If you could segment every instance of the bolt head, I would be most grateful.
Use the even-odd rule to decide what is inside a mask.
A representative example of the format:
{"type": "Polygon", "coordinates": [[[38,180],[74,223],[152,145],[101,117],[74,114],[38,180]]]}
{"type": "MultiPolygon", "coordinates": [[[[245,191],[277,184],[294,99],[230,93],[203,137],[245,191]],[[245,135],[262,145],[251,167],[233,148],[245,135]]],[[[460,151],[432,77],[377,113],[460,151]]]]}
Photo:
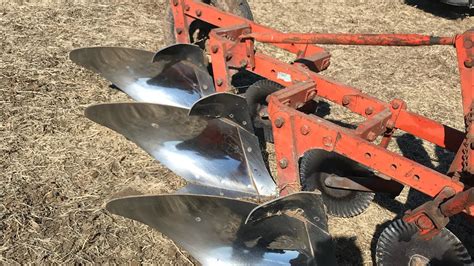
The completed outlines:
{"type": "Polygon", "coordinates": [[[173,5],[176,6],[179,4],[178,0],[173,0],[173,5]]]}
{"type": "Polygon", "coordinates": [[[304,124],[301,128],[301,134],[304,135],[308,135],[310,133],[310,129],[309,126],[305,125],[304,124]]]}
{"type": "Polygon", "coordinates": [[[278,128],[280,128],[284,125],[285,121],[283,118],[279,117],[275,120],[274,125],[278,128]]]}
{"type": "Polygon", "coordinates": [[[288,167],[288,160],[285,158],[284,158],[280,160],[279,163],[280,168],[285,169],[288,167]]]}
{"type": "Polygon", "coordinates": [[[213,45],[211,49],[212,53],[217,53],[219,51],[219,47],[216,45],[214,45],[214,47],[213,45]]]}
{"type": "Polygon", "coordinates": [[[464,66],[467,68],[472,68],[474,65],[474,60],[472,59],[468,59],[464,61],[464,66]]]}
{"type": "Polygon", "coordinates": [[[392,102],[392,108],[396,110],[396,109],[400,108],[400,104],[397,102],[392,102]]]}
{"type": "Polygon", "coordinates": [[[240,65],[242,68],[246,68],[248,64],[247,60],[243,59],[240,63],[240,65]]]}
{"type": "Polygon", "coordinates": [[[371,141],[375,141],[377,137],[377,134],[373,132],[370,132],[367,137],[368,140],[371,141]]]}
{"type": "Polygon", "coordinates": [[[332,137],[328,136],[326,137],[324,137],[323,140],[323,144],[327,147],[331,147],[333,145],[332,141],[332,137]]]}
{"type": "Polygon", "coordinates": [[[219,78],[220,79],[217,79],[216,83],[219,87],[223,85],[223,80],[219,78]]]}
{"type": "Polygon", "coordinates": [[[417,219],[416,224],[421,228],[426,230],[434,228],[434,226],[433,222],[429,218],[424,215],[422,215],[417,219]]]}
{"type": "Polygon", "coordinates": [[[190,10],[190,6],[188,5],[186,5],[185,8],[186,11],[189,11],[190,10]]]}
{"type": "Polygon", "coordinates": [[[181,28],[177,28],[176,31],[178,35],[179,33],[179,35],[183,33],[183,29],[181,28]]]}
{"type": "Polygon", "coordinates": [[[342,100],[342,104],[345,105],[345,106],[350,104],[350,97],[348,96],[344,96],[342,100]]]}
{"type": "Polygon", "coordinates": [[[367,107],[365,111],[366,115],[369,115],[373,114],[374,109],[372,108],[374,107],[367,107]]]}
{"type": "Polygon", "coordinates": [[[199,18],[202,14],[202,11],[198,9],[197,11],[196,9],[196,14],[199,18]]]}

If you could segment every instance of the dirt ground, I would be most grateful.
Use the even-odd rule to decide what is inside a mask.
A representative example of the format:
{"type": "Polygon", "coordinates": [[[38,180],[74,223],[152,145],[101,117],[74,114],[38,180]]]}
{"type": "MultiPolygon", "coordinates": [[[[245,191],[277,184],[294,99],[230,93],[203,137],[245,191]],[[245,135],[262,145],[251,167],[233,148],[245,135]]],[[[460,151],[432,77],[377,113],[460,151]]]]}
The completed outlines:
{"type": "MultiPolygon", "coordinates": [[[[83,114],[85,107],[95,103],[128,101],[126,97],[116,90],[108,89],[109,83],[91,72],[81,69],[68,60],[68,52],[75,48],[86,46],[125,46],[155,51],[164,45],[163,32],[168,25],[165,20],[165,0],[128,4],[115,1],[0,1],[0,182],[0,263],[6,265],[17,263],[121,263],[190,264],[189,258],[163,235],[143,225],[110,215],[103,208],[104,202],[117,192],[130,188],[146,193],[169,193],[184,185],[182,181],[134,145],[118,135],[87,120],[83,114]]],[[[459,80],[454,49],[449,47],[403,48],[345,47],[327,46],[333,57],[331,67],[324,74],[388,101],[396,97],[405,99],[410,109],[459,129],[463,128],[459,80]]],[[[251,0],[250,4],[257,22],[285,31],[373,33],[397,32],[448,35],[460,33],[474,26],[474,17],[466,17],[457,11],[431,1],[320,1],[251,0]]],[[[330,230],[337,242],[339,263],[344,264],[372,264],[373,238],[393,219],[424,200],[420,193],[406,191],[394,200],[380,194],[365,213],[353,219],[330,218],[330,230]]],[[[446,170],[453,155],[406,134],[399,133],[390,148],[441,171],[446,170]]],[[[474,252],[473,228],[460,218],[456,219],[449,227],[464,243],[473,256],[474,252]]],[[[330,117],[350,122],[352,117],[335,108],[330,117]]],[[[287,55],[272,49],[282,59],[288,60],[287,55]]]]}

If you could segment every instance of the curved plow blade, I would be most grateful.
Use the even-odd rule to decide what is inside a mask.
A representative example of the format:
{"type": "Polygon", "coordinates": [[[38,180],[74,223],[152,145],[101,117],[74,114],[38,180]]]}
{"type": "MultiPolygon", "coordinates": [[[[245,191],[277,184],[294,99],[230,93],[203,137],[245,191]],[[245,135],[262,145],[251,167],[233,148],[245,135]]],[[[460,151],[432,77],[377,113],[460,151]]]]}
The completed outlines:
{"type": "Polygon", "coordinates": [[[247,224],[258,224],[282,215],[286,215],[299,221],[304,225],[299,239],[305,244],[301,246],[305,248],[307,253],[312,254],[315,263],[319,265],[336,265],[334,249],[331,241],[331,237],[328,231],[327,218],[321,194],[320,192],[299,192],[267,202],[253,209],[249,214],[245,222],[247,224]]]}
{"type": "Polygon", "coordinates": [[[202,116],[213,118],[226,118],[234,122],[248,131],[253,133],[254,131],[246,99],[235,94],[227,93],[216,93],[202,98],[195,103],[189,111],[189,115],[202,116]]]}
{"type": "Polygon", "coordinates": [[[86,117],[121,134],[138,145],[171,170],[191,183],[197,185],[261,196],[268,196],[275,195],[277,190],[274,182],[265,167],[256,136],[229,121],[218,119],[209,119],[198,116],[188,116],[188,109],[169,106],[145,103],[120,103],[116,104],[105,104],[92,106],[86,109],[86,117]]]}
{"type": "MultiPolygon", "coordinates": [[[[314,230],[297,219],[286,215],[281,215],[262,220],[257,223],[245,224],[246,217],[257,205],[253,203],[232,199],[220,197],[192,195],[159,195],[155,196],[148,196],[130,197],[114,200],[108,203],[106,208],[111,212],[146,224],[158,230],[166,235],[189,252],[196,259],[204,265],[228,264],[233,265],[313,265],[320,262],[315,256],[308,244],[301,241],[301,237],[307,235],[308,230],[314,230]]],[[[329,254],[323,254],[326,258],[332,256],[329,254]]],[[[332,265],[326,260],[324,265],[332,265]]],[[[323,240],[331,242],[330,237],[323,240]]]]}
{"type": "Polygon", "coordinates": [[[201,97],[215,92],[213,81],[207,70],[207,60],[203,51],[195,45],[183,44],[177,44],[161,50],[157,53],[136,49],[113,47],[101,47],[81,48],[70,52],[70,59],[77,64],[97,73],[110,81],[136,101],[156,103],[189,108],[201,97]]]}

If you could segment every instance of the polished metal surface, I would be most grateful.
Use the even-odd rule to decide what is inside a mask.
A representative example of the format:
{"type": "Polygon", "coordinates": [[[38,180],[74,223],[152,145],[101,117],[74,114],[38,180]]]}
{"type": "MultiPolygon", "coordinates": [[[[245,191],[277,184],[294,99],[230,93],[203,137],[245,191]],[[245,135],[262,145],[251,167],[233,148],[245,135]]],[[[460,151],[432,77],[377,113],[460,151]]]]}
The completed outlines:
{"type": "MultiPolygon", "coordinates": [[[[140,196],[117,199],[108,203],[106,207],[110,212],[144,223],[162,232],[186,250],[197,260],[204,265],[315,265],[321,261],[315,258],[310,246],[303,241],[309,230],[318,230],[313,227],[308,227],[299,220],[284,214],[261,220],[257,223],[245,224],[245,218],[257,205],[249,202],[221,197],[194,195],[158,195],[154,196],[140,196]]],[[[330,260],[323,261],[322,265],[332,265],[330,260]]],[[[330,254],[323,254],[322,257],[330,257],[330,254]]],[[[325,240],[331,242],[330,238],[325,240]]]]}
{"type": "Polygon", "coordinates": [[[189,183],[250,194],[266,196],[276,195],[277,191],[276,185],[265,167],[256,136],[230,122],[220,119],[209,119],[198,116],[188,116],[188,109],[163,105],[144,103],[118,103],[116,104],[105,104],[92,106],[86,109],[86,116],[96,122],[120,133],[130,140],[134,142],[175,173],[188,181],[189,183]]]}
{"type": "Polygon", "coordinates": [[[174,106],[189,108],[201,97],[215,92],[213,81],[207,70],[207,62],[203,51],[195,45],[183,44],[178,44],[166,48],[156,53],[135,49],[114,47],[101,47],[83,48],[75,50],[70,53],[70,59],[77,64],[97,73],[110,81],[136,101],[164,104],[174,106]]]}
{"type": "Polygon", "coordinates": [[[186,186],[178,190],[173,194],[190,194],[199,195],[218,196],[230,198],[243,199],[255,199],[257,195],[253,194],[230,190],[214,187],[198,185],[189,182],[186,186]]]}
{"type": "Polygon", "coordinates": [[[250,117],[249,108],[246,99],[238,95],[230,93],[216,93],[200,99],[193,105],[189,112],[190,115],[195,115],[213,118],[227,118],[250,132],[254,132],[252,121],[250,117]]]}
{"type": "Polygon", "coordinates": [[[321,194],[318,190],[314,192],[300,192],[269,201],[255,208],[251,211],[246,219],[246,224],[257,224],[269,219],[269,220],[282,215],[286,215],[295,219],[301,222],[303,226],[301,226],[300,232],[303,232],[299,238],[302,244],[302,248],[306,249],[307,253],[313,254],[315,263],[319,265],[332,265],[336,264],[334,249],[330,235],[328,231],[327,218],[321,194]]]}

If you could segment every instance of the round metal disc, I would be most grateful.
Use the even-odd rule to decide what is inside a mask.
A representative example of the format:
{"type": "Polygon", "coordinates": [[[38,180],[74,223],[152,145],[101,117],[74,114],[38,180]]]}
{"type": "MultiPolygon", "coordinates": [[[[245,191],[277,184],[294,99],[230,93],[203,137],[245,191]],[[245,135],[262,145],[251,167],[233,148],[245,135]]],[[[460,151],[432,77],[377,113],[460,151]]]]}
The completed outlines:
{"type": "Polygon", "coordinates": [[[347,190],[330,188],[325,185],[324,181],[326,177],[333,173],[342,176],[347,174],[361,176],[368,175],[369,171],[360,167],[347,159],[332,153],[320,150],[312,150],[305,154],[300,163],[300,176],[304,191],[312,191],[316,189],[321,191],[324,203],[327,209],[328,214],[339,217],[352,217],[361,214],[368,208],[374,197],[374,193],[353,191],[347,190]]]}
{"type": "Polygon", "coordinates": [[[474,265],[472,259],[466,249],[457,237],[447,229],[443,228],[440,233],[430,240],[424,240],[417,236],[418,231],[415,225],[406,223],[402,220],[396,220],[383,231],[377,243],[376,254],[376,259],[377,265],[456,265],[474,265]]]}

